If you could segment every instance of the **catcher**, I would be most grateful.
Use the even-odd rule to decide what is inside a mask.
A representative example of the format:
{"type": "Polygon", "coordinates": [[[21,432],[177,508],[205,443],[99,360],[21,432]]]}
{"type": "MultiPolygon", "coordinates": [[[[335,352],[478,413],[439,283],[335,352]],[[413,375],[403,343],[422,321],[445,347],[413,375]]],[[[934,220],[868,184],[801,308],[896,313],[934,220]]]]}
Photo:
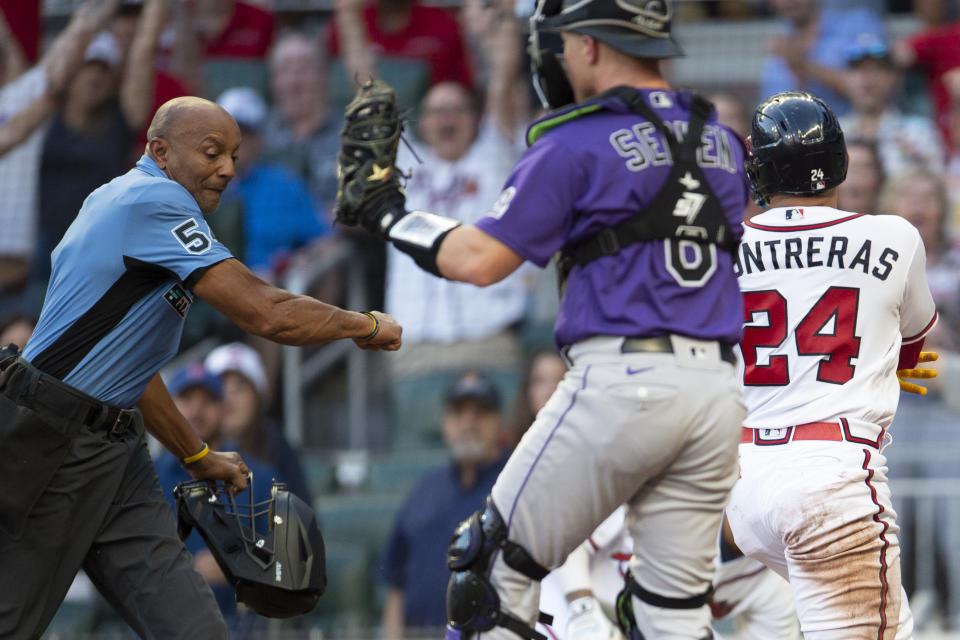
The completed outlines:
{"type": "Polygon", "coordinates": [[[743,166],[745,152],[736,135],[718,123],[709,103],[689,93],[671,89],[659,71],[659,59],[683,53],[671,36],[669,0],[541,0],[532,21],[531,40],[535,77],[545,105],[559,109],[528,129],[528,147],[487,216],[472,226],[423,210],[408,212],[394,158],[402,127],[393,91],[381,82],[366,84],[346,110],[336,212],[343,224],[358,224],[393,243],[429,273],[482,286],[498,282],[528,260],[542,267],[561,251],[564,288],[554,337],[571,367],[506,464],[484,506],[457,528],[448,551],[448,638],[536,638],[539,582],[620,505],[626,503],[634,548],[625,598],[631,636],[701,639],[710,635],[709,595],[723,505],[736,478],[736,437],[745,413],[736,385],[732,346],[741,332],[740,296],[731,260],[748,195],[743,166]],[[539,44],[541,32],[560,32],[565,65],[539,44]],[[682,142],[673,132],[688,127],[682,142]]]}

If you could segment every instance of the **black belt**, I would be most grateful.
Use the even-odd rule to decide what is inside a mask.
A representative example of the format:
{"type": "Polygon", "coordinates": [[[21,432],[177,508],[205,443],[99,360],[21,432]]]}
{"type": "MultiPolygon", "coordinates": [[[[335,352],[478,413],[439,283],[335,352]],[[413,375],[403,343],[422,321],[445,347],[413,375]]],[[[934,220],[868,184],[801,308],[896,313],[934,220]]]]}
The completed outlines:
{"type": "Polygon", "coordinates": [[[18,352],[9,348],[0,349],[0,392],[15,402],[28,406],[42,408],[65,419],[76,420],[91,428],[105,428],[113,435],[122,435],[130,428],[136,415],[136,409],[121,409],[101,402],[44,373],[18,356],[18,352]]]}
{"type": "MultiPolygon", "coordinates": [[[[673,343],[668,336],[655,336],[657,337],[635,338],[625,338],[621,347],[621,353],[674,353],[673,343]]],[[[735,366],[737,363],[733,348],[731,344],[720,343],[720,358],[725,361],[735,366]]]]}

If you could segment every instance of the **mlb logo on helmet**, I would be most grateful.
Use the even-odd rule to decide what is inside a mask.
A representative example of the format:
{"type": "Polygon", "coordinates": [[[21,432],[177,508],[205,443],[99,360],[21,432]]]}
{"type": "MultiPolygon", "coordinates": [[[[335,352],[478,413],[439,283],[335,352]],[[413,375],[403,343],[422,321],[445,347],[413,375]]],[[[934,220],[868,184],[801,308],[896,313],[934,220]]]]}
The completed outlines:
{"type": "Polygon", "coordinates": [[[787,209],[785,213],[786,220],[790,220],[795,215],[802,217],[804,215],[802,207],[797,209],[787,209]]]}

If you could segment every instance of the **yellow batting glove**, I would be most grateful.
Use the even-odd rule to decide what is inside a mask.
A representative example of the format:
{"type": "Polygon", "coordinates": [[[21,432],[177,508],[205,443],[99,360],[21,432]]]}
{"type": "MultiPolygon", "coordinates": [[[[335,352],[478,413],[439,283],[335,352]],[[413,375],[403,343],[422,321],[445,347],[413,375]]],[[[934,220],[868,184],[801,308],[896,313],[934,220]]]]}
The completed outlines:
{"type": "MultiPolygon", "coordinates": [[[[899,383],[900,389],[905,392],[921,395],[926,395],[928,391],[926,387],[904,380],[904,378],[919,379],[929,379],[937,377],[937,371],[932,369],[925,369],[915,368],[913,369],[902,369],[897,371],[897,376],[899,383]]],[[[932,352],[921,352],[918,359],[919,363],[933,362],[939,359],[939,353],[930,351],[932,352]]]]}

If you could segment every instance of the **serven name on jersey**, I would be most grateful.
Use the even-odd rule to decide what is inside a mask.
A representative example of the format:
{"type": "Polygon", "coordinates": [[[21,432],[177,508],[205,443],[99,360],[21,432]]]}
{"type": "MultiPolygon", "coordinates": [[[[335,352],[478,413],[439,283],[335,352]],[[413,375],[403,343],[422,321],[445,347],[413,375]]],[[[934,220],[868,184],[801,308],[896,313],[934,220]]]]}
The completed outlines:
{"type": "Polygon", "coordinates": [[[828,236],[780,237],[779,238],[740,243],[733,269],[737,277],[767,270],[819,268],[826,268],[859,270],[882,281],[886,280],[899,257],[899,253],[890,247],[874,246],[872,240],[866,239],[859,243],[852,243],[846,236],[828,236]]]}

